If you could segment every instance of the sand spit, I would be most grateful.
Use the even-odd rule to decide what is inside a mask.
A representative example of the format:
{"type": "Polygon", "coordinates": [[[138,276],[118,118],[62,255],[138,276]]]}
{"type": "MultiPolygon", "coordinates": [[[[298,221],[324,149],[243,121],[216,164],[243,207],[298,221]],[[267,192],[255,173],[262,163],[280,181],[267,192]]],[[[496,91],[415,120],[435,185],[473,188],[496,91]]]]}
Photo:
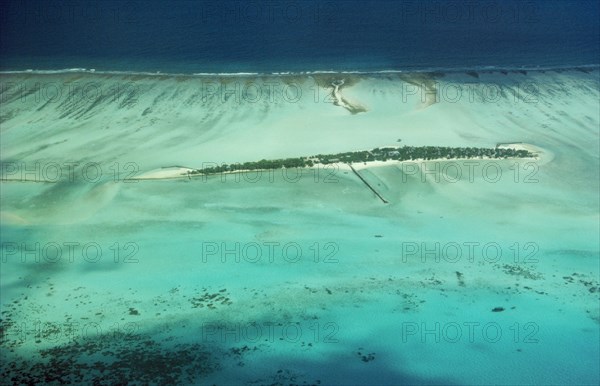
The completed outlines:
{"type": "Polygon", "coordinates": [[[333,86],[332,96],[334,100],[334,105],[343,107],[353,114],[357,114],[362,112],[366,112],[367,110],[365,107],[360,105],[361,104],[352,103],[345,98],[341,93],[341,89],[345,83],[345,79],[341,79],[343,80],[338,80],[331,83],[332,88],[333,86]]]}
{"type": "Polygon", "coordinates": [[[195,169],[184,167],[163,167],[163,168],[152,170],[144,173],[138,176],[132,177],[132,179],[137,180],[146,180],[167,179],[190,178],[190,173],[195,169]]]}

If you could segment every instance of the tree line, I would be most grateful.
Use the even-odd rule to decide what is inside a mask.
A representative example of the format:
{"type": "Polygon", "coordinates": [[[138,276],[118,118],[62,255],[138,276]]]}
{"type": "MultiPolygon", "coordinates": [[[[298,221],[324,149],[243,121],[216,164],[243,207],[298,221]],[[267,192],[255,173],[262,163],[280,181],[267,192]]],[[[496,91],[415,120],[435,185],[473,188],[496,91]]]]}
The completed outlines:
{"type": "Polygon", "coordinates": [[[264,159],[259,161],[229,164],[193,170],[190,174],[212,174],[245,170],[273,169],[307,167],[311,167],[317,164],[352,163],[393,160],[397,161],[424,160],[430,160],[484,158],[498,159],[534,157],[534,154],[526,150],[520,150],[509,148],[487,148],[465,147],[419,146],[403,146],[401,147],[391,147],[377,148],[370,150],[338,153],[332,154],[318,154],[314,156],[268,160],[264,159]]]}

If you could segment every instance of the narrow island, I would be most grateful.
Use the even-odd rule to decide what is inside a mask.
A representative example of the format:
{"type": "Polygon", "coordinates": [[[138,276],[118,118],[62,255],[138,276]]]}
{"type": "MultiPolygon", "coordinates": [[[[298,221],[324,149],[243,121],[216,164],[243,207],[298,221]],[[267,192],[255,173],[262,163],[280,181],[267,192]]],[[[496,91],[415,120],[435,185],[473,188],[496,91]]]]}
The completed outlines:
{"type": "Polygon", "coordinates": [[[368,150],[330,154],[319,154],[312,156],[269,160],[263,159],[259,161],[230,164],[225,164],[198,169],[188,169],[187,174],[192,175],[208,175],[229,172],[235,172],[255,170],[264,170],[286,168],[292,168],[313,167],[317,165],[324,165],[338,163],[350,164],[355,163],[370,163],[390,161],[427,161],[477,158],[482,159],[536,158],[537,154],[529,150],[497,146],[493,148],[457,147],[424,146],[404,146],[400,147],[385,147],[368,150]]]}
{"type": "Polygon", "coordinates": [[[199,169],[177,166],[160,169],[146,173],[132,179],[143,180],[181,178],[193,179],[191,177],[207,176],[219,174],[241,173],[249,171],[258,171],[295,168],[311,168],[323,165],[342,165],[346,167],[353,173],[385,204],[389,203],[358,171],[359,169],[387,165],[388,161],[395,162],[428,162],[454,160],[483,159],[505,159],[530,158],[543,163],[547,162],[550,154],[546,154],[545,150],[532,145],[516,142],[518,143],[499,143],[493,148],[427,146],[391,146],[358,151],[328,154],[319,154],[311,156],[269,160],[263,159],[259,161],[219,165],[213,162],[210,166],[199,169]]]}

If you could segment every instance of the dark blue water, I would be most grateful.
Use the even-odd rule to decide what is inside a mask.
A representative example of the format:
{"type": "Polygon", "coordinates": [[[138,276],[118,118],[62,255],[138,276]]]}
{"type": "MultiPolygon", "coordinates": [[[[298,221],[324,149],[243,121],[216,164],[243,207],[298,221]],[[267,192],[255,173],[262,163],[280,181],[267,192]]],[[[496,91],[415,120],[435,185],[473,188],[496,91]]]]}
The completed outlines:
{"type": "Polygon", "coordinates": [[[600,7],[598,1],[429,1],[230,1],[172,2],[151,0],[147,1],[57,1],[10,1],[2,7],[0,43],[2,70],[84,68],[102,70],[182,72],[268,72],[334,70],[378,71],[440,68],[568,66],[599,64],[600,7]]]}

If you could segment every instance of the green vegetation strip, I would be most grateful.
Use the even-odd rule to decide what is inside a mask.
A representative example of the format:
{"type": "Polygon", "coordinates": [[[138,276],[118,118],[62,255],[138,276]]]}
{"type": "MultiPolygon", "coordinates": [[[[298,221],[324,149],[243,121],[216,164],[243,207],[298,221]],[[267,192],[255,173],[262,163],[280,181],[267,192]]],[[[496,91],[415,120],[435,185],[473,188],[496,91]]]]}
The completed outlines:
{"type": "Polygon", "coordinates": [[[530,158],[536,155],[526,150],[519,150],[508,148],[489,148],[422,146],[418,147],[408,146],[402,147],[391,147],[377,148],[370,150],[329,154],[319,154],[315,156],[269,160],[264,159],[259,161],[233,164],[224,164],[217,166],[193,170],[189,174],[213,174],[225,172],[233,172],[243,170],[273,169],[305,167],[311,167],[317,164],[352,163],[393,160],[398,161],[423,160],[442,160],[480,158],[496,159],[519,158],[530,158]]]}

